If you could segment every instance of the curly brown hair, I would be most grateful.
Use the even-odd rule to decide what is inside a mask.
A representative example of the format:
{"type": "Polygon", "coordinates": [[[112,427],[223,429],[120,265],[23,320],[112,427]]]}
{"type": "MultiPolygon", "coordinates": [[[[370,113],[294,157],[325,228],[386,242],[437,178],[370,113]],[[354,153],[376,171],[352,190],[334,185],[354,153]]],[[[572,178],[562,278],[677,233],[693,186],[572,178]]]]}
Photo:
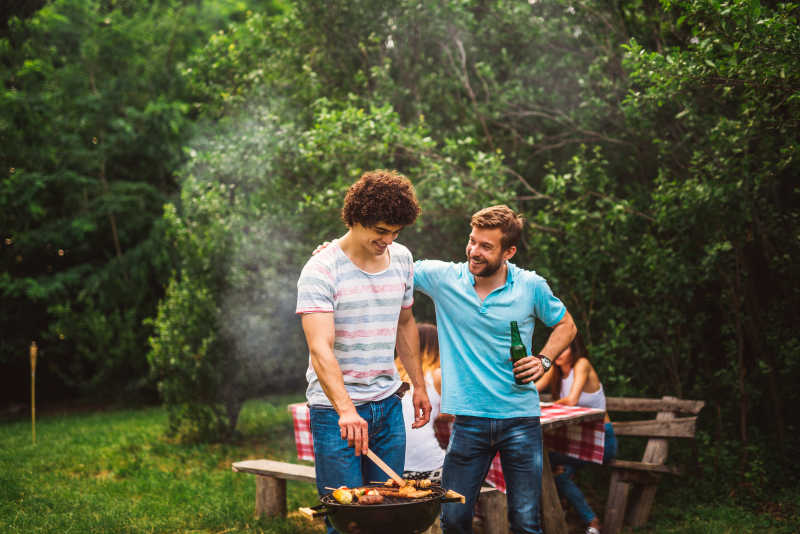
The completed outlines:
{"type": "Polygon", "coordinates": [[[479,210],[471,217],[471,226],[482,229],[489,229],[498,228],[502,231],[501,244],[502,248],[506,250],[512,246],[517,246],[519,242],[524,222],[523,217],[514,213],[507,205],[496,205],[479,210]]]}
{"type": "Polygon", "coordinates": [[[397,225],[406,226],[412,224],[420,213],[420,209],[413,186],[407,178],[395,171],[381,170],[372,170],[364,173],[357,182],[351,185],[345,197],[341,215],[343,220],[349,228],[358,223],[366,227],[371,227],[381,222],[391,225],[397,225]]]}

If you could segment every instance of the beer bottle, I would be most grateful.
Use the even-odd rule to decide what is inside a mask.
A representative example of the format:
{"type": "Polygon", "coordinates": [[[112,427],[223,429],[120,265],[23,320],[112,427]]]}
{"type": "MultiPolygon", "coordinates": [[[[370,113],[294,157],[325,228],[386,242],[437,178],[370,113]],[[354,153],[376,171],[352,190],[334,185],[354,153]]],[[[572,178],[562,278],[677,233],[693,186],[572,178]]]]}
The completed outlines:
{"type": "MultiPolygon", "coordinates": [[[[511,344],[510,351],[512,362],[514,363],[528,356],[527,350],[522,342],[517,321],[511,321],[510,325],[511,327],[511,344]]],[[[515,377],[515,382],[520,385],[524,383],[515,377]]]]}

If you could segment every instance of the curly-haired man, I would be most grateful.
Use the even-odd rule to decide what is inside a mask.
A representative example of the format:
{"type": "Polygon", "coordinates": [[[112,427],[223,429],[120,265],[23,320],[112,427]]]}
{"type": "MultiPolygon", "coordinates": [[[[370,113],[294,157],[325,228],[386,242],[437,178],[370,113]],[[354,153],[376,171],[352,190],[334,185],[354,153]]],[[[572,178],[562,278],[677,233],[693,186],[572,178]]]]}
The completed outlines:
{"type": "Polygon", "coordinates": [[[394,242],[402,228],[415,221],[420,211],[413,186],[407,178],[393,171],[376,170],[366,173],[350,187],[344,200],[342,218],[349,230],[324,250],[310,258],[304,267],[298,281],[297,313],[302,315],[302,323],[309,349],[310,363],[306,376],[308,382],[307,395],[315,453],[316,483],[320,494],[327,493],[325,488],[343,485],[354,487],[385,477],[372,462],[360,455],[369,447],[398,473],[404,471],[405,431],[399,389],[402,385],[394,364],[395,348],[412,381],[416,428],[427,423],[431,409],[420,364],[418,332],[411,308],[413,301],[413,260],[408,248],[394,242]]]}

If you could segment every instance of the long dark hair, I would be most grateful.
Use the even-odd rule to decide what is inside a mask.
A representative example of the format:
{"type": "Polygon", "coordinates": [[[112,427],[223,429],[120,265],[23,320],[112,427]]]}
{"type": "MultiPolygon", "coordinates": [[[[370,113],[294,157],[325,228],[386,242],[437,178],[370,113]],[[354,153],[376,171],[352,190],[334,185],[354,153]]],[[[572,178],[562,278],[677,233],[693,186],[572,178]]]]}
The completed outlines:
{"type": "MultiPolygon", "coordinates": [[[[582,358],[588,359],[588,353],[583,339],[580,333],[577,333],[569,346],[571,355],[573,368],[578,360],[582,358]]],[[[562,380],[564,378],[562,375],[561,368],[554,364],[552,368],[554,374],[550,384],[551,392],[554,401],[560,398],[562,380]]]]}

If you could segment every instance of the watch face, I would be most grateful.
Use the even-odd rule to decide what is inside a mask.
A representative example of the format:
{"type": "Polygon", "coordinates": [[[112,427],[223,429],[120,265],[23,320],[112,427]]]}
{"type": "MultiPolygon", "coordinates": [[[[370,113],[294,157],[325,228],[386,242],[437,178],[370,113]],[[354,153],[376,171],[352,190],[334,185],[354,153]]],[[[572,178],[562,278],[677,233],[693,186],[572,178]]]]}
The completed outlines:
{"type": "Polygon", "coordinates": [[[544,356],[540,356],[541,361],[544,369],[546,371],[552,366],[552,362],[548,357],[544,356]]]}

